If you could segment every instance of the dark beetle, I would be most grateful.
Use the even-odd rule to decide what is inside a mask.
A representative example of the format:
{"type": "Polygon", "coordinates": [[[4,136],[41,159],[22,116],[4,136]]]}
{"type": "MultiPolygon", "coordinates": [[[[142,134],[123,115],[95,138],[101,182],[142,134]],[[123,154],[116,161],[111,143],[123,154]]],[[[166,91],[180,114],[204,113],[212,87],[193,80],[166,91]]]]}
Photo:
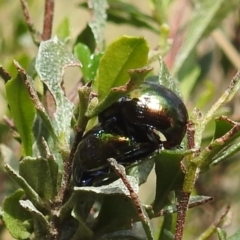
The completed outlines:
{"type": "MultiPolygon", "coordinates": [[[[73,177],[76,185],[80,186],[93,185],[94,181],[97,176],[106,174],[110,172],[110,169],[108,165],[107,159],[112,157],[116,159],[118,163],[126,166],[152,153],[159,148],[159,144],[157,141],[153,143],[149,141],[143,142],[137,142],[134,140],[124,136],[116,134],[112,130],[108,131],[100,125],[98,125],[91,130],[85,134],[82,140],[79,144],[75,154],[74,160],[73,171],[73,177]]],[[[155,137],[157,138],[157,134],[155,137]]]]}
{"type": "Polygon", "coordinates": [[[146,157],[162,146],[167,149],[179,146],[185,134],[188,118],[188,114],[185,106],[181,99],[173,92],[163,86],[147,82],[141,85],[140,88],[134,91],[127,97],[122,98],[117,102],[113,104],[98,115],[100,124],[85,134],[82,140],[79,144],[74,158],[73,173],[73,177],[76,185],[80,186],[95,185],[95,180],[100,176],[108,175],[110,171],[107,160],[109,158],[115,158],[117,162],[126,166],[141,159],[146,157]],[[160,137],[161,133],[164,136],[160,137]]]}
{"type": "Polygon", "coordinates": [[[134,129],[136,125],[146,129],[154,129],[160,132],[164,135],[165,139],[163,143],[164,148],[168,149],[180,145],[181,142],[185,134],[188,118],[188,112],[182,100],[172,91],[161,85],[155,84],[156,83],[145,82],[136,90],[131,93],[130,98],[123,98],[109,107],[99,114],[99,123],[105,124],[108,122],[116,122],[116,129],[118,126],[125,131],[125,135],[129,136],[134,135],[134,129]]]}

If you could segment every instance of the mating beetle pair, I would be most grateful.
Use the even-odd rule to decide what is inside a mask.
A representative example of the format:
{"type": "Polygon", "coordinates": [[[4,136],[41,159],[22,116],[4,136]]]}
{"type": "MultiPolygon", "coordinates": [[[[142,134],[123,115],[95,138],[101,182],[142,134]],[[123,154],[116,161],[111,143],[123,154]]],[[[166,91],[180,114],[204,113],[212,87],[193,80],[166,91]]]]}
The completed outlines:
{"type": "Polygon", "coordinates": [[[182,101],[175,93],[161,85],[148,82],[144,82],[139,88],[131,93],[129,97],[125,97],[116,102],[99,114],[99,124],[85,134],[78,146],[74,159],[73,172],[73,176],[76,186],[82,186],[97,185],[102,184],[96,179],[106,176],[111,172],[107,159],[114,158],[120,164],[127,166],[152,154],[153,152],[161,147],[168,149],[179,146],[185,134],[188,117],[187,109],[182,101]]]}

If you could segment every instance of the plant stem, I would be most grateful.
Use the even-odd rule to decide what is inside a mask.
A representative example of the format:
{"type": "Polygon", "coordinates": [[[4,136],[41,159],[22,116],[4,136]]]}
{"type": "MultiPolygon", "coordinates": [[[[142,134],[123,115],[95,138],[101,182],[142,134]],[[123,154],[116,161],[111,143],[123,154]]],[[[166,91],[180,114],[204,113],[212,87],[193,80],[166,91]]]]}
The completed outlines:
{"type": "Polygon", "coordinates": [[[122,180],[124,184],[127,188],[134,203],[136,207],[138,214],[140,218],[148,240],[154,240],[150,226],[150,222],[146,214],[145,214],[137,194],[136,194],[126,176],[124,167],[118,164],[117,163],[115,159],[111,158],[109,159],[107,159],[110,165],[116,173],[122,180]]]}
{"type": "Polygon", "coordinates": [[[186,192],[182,191],[180,195],[180,199],[177,205],[177,221],[175,231],[174,240],[180,240],[182,239],[184,227],[186,215],[188,207],[188,203],[190,198],[191,192],[186,192]]]}
{"type": "Polygon", "coordinates": [[[216,233],[217,228],[221,226],[224,222],[226,218],[226,216],[230,209],[230,208],[229,204],[221,215],[219,219],[215,222],[203,233],[201,235],[197,240],[205,240],[209,238],[215,231],[216,233]]]}
{"type": "Polygon", "coordinates": [[[62,205],[64,201],[67,194],[68,189],[70,188],[70,184],[72,169],[72,165],[75,151],[76,151],[78,144],[80,141],[82,137],[83,133],[81,130],[78,130],[76,134],[72,148],[70,154],[68,158],[64,163],[64,171],[61,184],[61,187],[58,194],[58,200],[60,204],[61,205],[62,205]]]}
{"type": "MultiPolygon", "coordinates": [[[[182,239],[184,227],[188,205],[191,193],[193,189],[196,177],[196,174],[198,170],[197,165],[193,163],[191,163],[191,159],[198,153],[194,153],[186,157],[187,161],[187,170],[184,181],[183,186],[183,190],[182,190],[178,201],[177,208],[177,220],[175,230],[174,240],[180,240],[182,239]]],[[[187,149],[194,149],[195,147],[195,126],[193,122],[189,121],[187,128],[187,149]]]]}
{"type": "Polygon", "coordinates": [[[3,68],[4,67],[0,65],[0,76],[2,77],[5,82],[5,83],[9,80],[11,79],[11,75],[3,68]]]}
{"type": "MultiPolygon", "coordinates": [[[[165,208],[159,212],[157,213],[155,213],[151,215],[151,212],[148,211],[153,210],[147,206],[147,210],[148,214],[151,219],[154,218],[155,218],[167,215],[168,214],[172,214],[178,211],[177,210],[176,208],[165,208]]],[[[188,209],[193,208],[197,206],[199,206],[208,202],[209,202],[213,201],[213,197],[205,196],[205,199],[204,199],[200,201],[195,202],[191,202],[191,198],[189,199],[188,208],[188,209]]]]}
{"type": "Polygon", "coordinates": [[[55,3],[54,0],[47,0],[45,1],[45,5],[44,22],[43,26],[42,41],[47,40],[51,38],[52,31],[53,19],[54,11],[54,7],[55,3]]]}
{"type": "Polygon", "coordinates": [[[36,29],[34,25],[31,17],[29,11],[28,6],[25,0],[20,0],[21,6],[22,6],[23,14],[25,18],[27,26],[32,37],[34,43],[38,46],[40,43],[42,39],[40,34],[36,29]]]}

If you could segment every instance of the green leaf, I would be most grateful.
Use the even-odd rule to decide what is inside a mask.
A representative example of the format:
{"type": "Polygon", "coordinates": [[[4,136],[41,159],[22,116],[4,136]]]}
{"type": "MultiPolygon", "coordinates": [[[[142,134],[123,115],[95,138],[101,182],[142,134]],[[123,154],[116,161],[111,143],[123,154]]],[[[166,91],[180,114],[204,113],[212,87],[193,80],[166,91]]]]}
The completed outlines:
{"type": "Polygon", "coordinates": [[[88,227],[86,223],[79,214],[78,206],[75,206],[71,214],[75,219],[77,219],[79,224],[78,225],[77,230],[73,237],[72,236],[71,240],[77,240],[92,239],[94,235],[92,230],[88,227]]]}
{"type": "Polygon", "coordinates": [[[91,55],[91,60],[89,66],[89,78],[90,80],[94,80],[96,76],[99,65],[100,60],[103,55],[103,53],[101,52],[99,53],[98,53],[91,55]]]}
{"type": "Polygon", "coordinates": [[[172,0],[160,0],[162,1],[154,0],[150,0],[149,2],[151,3],[153,14],[154,16],[157,20],[159,24],[162,24],[166,22],[167,20],[166,12],[167,14],[169,7],[169,5],[174,1],[172,0]]]}
{"type": "Polygon", "coordinates": [[[218,9],[208,26],[204,33],[204,36],[208,35],[210,33],[221,24],[223,20],[239,6],[239,0],[232,0],[228,2],[226,1],[221,1],[221,5],[218,9]]]}
{"type": "MultiPolygon", "coordinates": [[[[41,101],[40,101],[36,91],[33,86],[33,80],[19,64],[18,62],[14,61],[14,63],[21,78],[24,82],[26,86],[28,93],[36,109],[38,114],[41,118],[46,128],[53,139],[56,140],[57,137],[56,137],[53,126],[52,122],[45,109],[41,101]]],[[[34,127],[36,122],[34,120],[34,127]]],[[[44,135],[42,134],[40,138],[44,135]]],[[[34,131],[34,129],[30,131],[34,131]]]]}
{"type": "Polygon", "coordinates": [[[24,195],[24,190],[20,189],[13,194],[6,198],[3,203],[3,220],[8,230],[12,236],[16,239],[29,239],[29,238],[31,234],[28,230],[24,224],[24,222],[30,219],[31,219],[31,215],[19,204],[19,202],[24,195]]]}
{"type": "Polygon", "coordinates": [[[221,118],[216,118],[215,121],[215,130],[214,139],[220,138],[221,137],[229,131],[231,130],[234,125],[228,121],[224,118],[220,117],[221,118]]]}
{"type": "MultiPolygon", "coordinates": [[[[18,174],[7,164],[6,164],[5,168],[7,172],[14,180],[25,192],[25,193],[30,200],[36,205],[42,207],[44,205],[42,200],[39,196],[34,190],[28,183],[25,179],[18,174]]],[[[33,175],[32,171],[31,172],[33,175]]]]}
{"type": "Polygon", "coordinates": [[[220,228],[215,229],[217,230],[217,232],[219,240],[227,240],[227,235],[225,230],[220,228]]]}
{"type": "Polygon", "coordinates": [[[20,162],[19,167],[19,173],[28,183],[38,194],[42,199],[47,199],[49,200],[53,198],[57,193],[57,188],[58,166],[56,162],[52,159],[35,158],[26,157],[20,162]]]}
{"type": "MultiPolygon", "coordinates": [[[[114,182],[108,185],[105,185],[97,187],[76,187],[74,188],[74,192],[79,193],[79,191],[81,192],[85,192],[88,194],[94,193],[95,194],[105,195],[118,194],[122,195],[123,194],[129,196],[129,192],[125,185],[123,183],[121,179],[119,179],[114,182]]],[[[138,192],[139,188],[138,184],[135,178],[131,176],[127,176],[128,181],[130,182],[133,189],[136,193],[138,192]]]]}
{"type": "Polygon", "coordinates": [[[140,10],[132,4],[125,2],[117,0],[109,0],[110,7],[107,9],[108,22],[113,22],[116,24],[127,24],[131,25],[135,27],[140,27],[149,29],[156,33],[159,33],[159,29],[157,28],[156,23],[152,17],[153,16],[150,16],[145,14],[140,10]]]}
{"type": "Polygon", "coordinates": [[[93,0],[88,4],[90,9],[92,9],[93,14],[93,18],[89,25],[93,33],[95,40],[97,44],[97,48],[101,50],[103,49],[104,45],[104,30],[106,23],[107,17],[106,10],[108,7],[108,2],[105,0],[93,0]]]}
{"type": "Polygon", "coordinates": [[[132,37],[124,36],[112,43],[106,50],[100,61],[99,66],[98,72],[95,80],[93,84],[93,89],[98,92],[98,98],[100,103],[103,100],[110,90],[111,88],[120,86],[126,84],[129,78],[128,74],[128,70],[142,67],[147,64],[148,54],[149,48],[145,39],[141,37],[132,37]]]}
{"type": "Polygon", "coordinates": [[[76,46],[78,43],[82,43],[86,45],[90,49],[91,53],[94,53],[95,47],[96,49],[96,44],[93,33],[90,27],[88,26],[90,25],[86,25],[86,26],[82,32],[81,30],[81,32],[77,37],[75,44],[76,46]]]}
{"type": "Polygon", "coordinates": [[[206,114],[201,123],[202,124],[198,126],[200,127],[197,131],[199,136],[201,135],[207,123],[214,118],[214,117],[221,107],[229,102],[233,98],[240,87],[240,71],[238,71],[232,79],[228,87],[228,88],[214,104],[206,114]]]}
{"type": "MultiPolygon", "coordinates": [[[[223,117],[216,118],[215,121],[215,127],[214,140],[210,145],[209,149],[211,149],[211,151],[205,155],[206,157],[206,163],[201,166],[205,167],[211,167],[220,163],[238,152],[239,152],[240,148],[240,141],[239,143],[240,131],[238,125],[238,123],[230,120],[229,118],[222,116],[223,117]],[[211,164],[208,166],[206,165],[211,164]]],[[[202,170],[207,170],[203,168],[202,170]]],[[[205,153],[205,148],[204,151],[205,153]]]]}
{"type": "Polygon", "coordinates": [[[202,0],[195,4],[195,7],[193,15],[189,22],[190,22],[190,26],[189,26],[182,46],[176,58],[173,69],[173,75],[177,75],[183,64],[187,61],[190,54],[199,41],[204,35],[207,32],[220,24],[221,22],[229,12],[229,8],[223,6],[231,4],[229,5],[235,6],[239,1],[237,0],[231,1],[235,3],[233,4],[224,0],[208,1],[210,0],[202,0]],[[216,16],[218,17],[216,22],[216,16]]]}
{"type": "Polygon", "coordinates": [[[131,229],[132,223],[140,220],[137,214],[136,209],[131,199],[126,196],[122,195],[121,196],[117,195],[109,195],[109,196],[102,199],[101,210],[99,214],[97,223],[95,227],[95,230],[97,234],[101,234],[122,230],[131,229]]]}
{"type": "Polygon", "coordinates": [[[41,80],[45,83],[52,95],[55,101],[56,105],[56,111],[54,114],[53,125],[60,144],[60,149],[67,149],[69,144],[70,136],[70,125],[73,113],[73,104],[66,98],[65,94],[62,89],[61,85],[63,78],[64,69],[69,66],[79,66],[80,64],[76,57],[72,53],[68,52],[63,43],[55,37],[47,41],[41,42],[38,53],[36,59],[36,65],[35,63],[36,70],[41,80]]]}
{"type": "Polygon", "coordinates": [[[158,212],[165,206],[169,203],[169,199],[168,197],[170,192],[178,190],[182,188],[182,186],[184,179],[185,174],[182,171],[180,162],[187,153],[177,151],[170,151],[164,150],[157,154],[156,153],[155,160],[155,170],[157,179],[156,182],[156,192],[155,199],[152,205],[153,207],[154,212],[158,212]]]}
{"type": "MultiPolygon", "coordinates": [[[[130,229],[131,227],[132,221],[139,221],[138,212],[137,214],[136,208],[132,200],[129,196],[129,192],[123,183],[121,179],[118,180],[108,185],[103,186],[99,187],[74,187],[74,193],[66,204],[64,212],[68,209],[75,208],[74,213],[75,215],[79,216],[83,219],[85,219],[86,209],[90,209],[93,207],[87,208],[84,202],[88,203],[92,203],[98,201],[101,206],[101,210],[96,221],[96,224],[94,228],[96,234],[103,234],[110,231],[125,229],[130,229]],[[79,199],[83,199],[80,202],[79,199]],[[127,211],[123,211],[124,208],[127,211]]],[[[130,176],[126,176],[135,192],[137,193],[139,188],[136,179],[130,176]]]]}
{"type": "Polygon", "coordinates": [[[88,47],[85,45],[81,43],[78,43],[74,48],[74,53],[82,64],[82,66],[81,70],[83,75],[84,81],[86,83],[93,79],[91,79],[90,74],[91,70],[90,70],[89,66],[91,62],[91,53],[88,47]]]}
{"type": "Polygon", "coordinates": [[[172,214],[168,214],[164,216],[164,220],[162,225],[160,234],[158,238],[160,240],[173,240],[174,238],[172,231],[171,233],[172,229],[173,222],[173,218],[172,214]]]}
{"type": "Polygon", "coordinates": [[[130,76],[130,79],[126,84],[119,87],[113,87],[104,98],[102,101],[97,104],[96,102],[96,98],[93,98],[89,105],[89,106],[86,116],[91,117],[95,116],[100,112],[115,102],[120,98],[124,96],[131,91],[137,88],[144,80],[146,76],[146,75],[153,69],[145,67],[147,68],[134,69],[130,69],[128,72],[130,76]]]}
{"type": "Polygon", "coordinates": [[[160,84],[168,88],[174,92],[181,98],[182,96],[176,83],[173,79],[167,68],[167,67],[162,58],[160,56],[159,60],[160,68],[158,75],[159,84],[160,84]]]}
{"type": "Polygon", "coordinates": [[[35,232],[35,236],[37,239],[41,239],[38,237],[46,236],[46,240],[47,239],[48,234],[50,230],[50,226],[45,216],[33,205],[31,201],[27,200],[20,200],[19,202],[22,207],[31,214],[33,219],[35,220],[34,223],[35,232]],[[41,236],[38,236],[39,235],[41,236]]]}
{"type": "Polygon", "coordinates": [[[57,35],[59,39],[63,40],[67,40],[69,38],[70,34],[70,27],[69,18],[67,17],[65,17],[59,25],[57,29],[56,34],[57,35]]]}
{"type": "Polygon", "coordinates": [[[136,178],[138,180],[138,184],[140,185],[146,182],[147,179],[154,165],[154,161],[151,159],[142,159],[140,163],[137,166],[133,167],[129,168],[131,169],[126,169],[127,173],[132,176],[136,178]]]}
{"type": "MultiPolygon", "coordinates": [[[[144,68],[134,69],[134,68],[143,66],[147,63],[148,51],[149,49],[145,40],[145,39],[138,37],[128,37],[126,36],[119,39],[110,45],[100,60],[99,67],[95,81],[93,83],[93,90],[98,92],[98,105],[94,108],[90,109],[89,107],[87,114],[88,117],[93,117],[116,101],[121,97],[124,96],[143,82],[145,77],[151,70],[151,68],[144,68]]],[[[95,99],[93,99],[96,103],[95,99]]]]}
{"type": "Polygon", "coordinates": [[[21,138],[21,140],[23,144],[24,149],[24,153],[25,155],[29,155],[31,156],[33,152],[32,153],[33,138],[32,131],[33,123],[35,115],[35,108],[32,99],[31,99],[26,86],[23,80],[20,75],[19,73],[16,78],[12,79],[6,83],[6,90],[8,101],[11,111],[13,119],[21,138]]]}
{"type": "Polygon", "coordinates": [[[216,130],[216,137],[221,136],[213,140],[209,145],[202,150],[199,156],[194,159],[195,164],[196,163],[200,165],[201,171],[205,171],[213,165],[215,165],[220,162],[224,160],[235,153],[239,151],[240,147],[239,141],[235,141],[239,139],[240,135],[240,126],[238,123],[231,120],[226,117],[223,116],[218,119],[217,125],[219,126],[219,130],[216,130]],[[228,128],[230,130],[224,133],[228,128]]]}

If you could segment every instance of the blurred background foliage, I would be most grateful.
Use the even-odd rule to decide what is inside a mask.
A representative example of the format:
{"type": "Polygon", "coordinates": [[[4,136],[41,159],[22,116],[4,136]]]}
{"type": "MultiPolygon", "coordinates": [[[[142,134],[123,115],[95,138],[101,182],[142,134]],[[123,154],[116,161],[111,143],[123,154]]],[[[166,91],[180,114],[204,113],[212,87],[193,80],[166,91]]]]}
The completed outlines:
{"type": "MultiPolygon", "coordinates": [[[[208,1],[167,0],[161,1],[155,0],[141,1],[137,0],[121,1],[109,0],[108,20],[104,30],[104,38],[103,45],[107,45],[122,35],[143,36],[149,44],[151,51],[149,57],[150,65],[154,67],[154,73],[158,72],[159,67],[158,56],[162,55],[167,66],[179,83],[185,102],[190,113],[197,106],[203,113],[214,103],[227,87],[240,65],[240,0],[222,1],[216,1],[215,5],[208,1]]],[[[229,236],[239,228],[240,216],[240,191],[240,168],[239,153],[227,161],[200,175],[195,190],[197,194],[213,196],[214,201],[188,211],[186,226],[183,239],[195,239],[215,221],[229,204],[231,207],[228,216],[229,221],[225,221],[225,228],[229,236]]],[[[13,0],[0,0],[0,64],[12,74],[16,74],[12,59],[16,59],[26,70],[36,54],[38,48],[33,42],[27,28],[19,1],[13,0]]],[[[70,50],[73,50],[73,46],[77,39],[81,38],[85,42],[83,31],[87,32],[86,26],[92,18],[91,14],[87,8],[85,1],[74,0],[70,1],[56,1],[53,30],[53,34],[65,40],[70,50]]],[[[4,88],[4,82],[1,78],[0,83],[0,136],[1,140],[0,197],[0,203],[8,193],[13,191],[16,187],[2,169],[3,159],[17,168],[17,162],[21,155],[20,145],[13,137],[15,133],[9,128],[11,124],[6,116],[10,116],[6,101],[6,94],[4,88]]],[[[36,28],[41,32],[42,28],[44,7],[43,1],[28,1],[30,12],[36,28]]],[[[81,77],[80,72],[75,69],[69,69],[65,75],[65,83],[67,95],[71,98],[76,93],[75,88],[78,81],[81,77]]],[[[140,197],[143,203],[150,203],[153,199],[155,188],[155,177],[152,173],[147,182],[140,188],[140,197]]],[[[230,104],[222,109],[221,114],[227,115],[236,121],[240,120],[239,106],[240,102],[240,94],[238,93],[230,104]]],[[[214,123],[210,123],[204,135],[204,141],[209,144],[214,128],[214,123]]],[[[6,240],[11,238],[0,221],[0,239],[6,240]]],[[[161,222],[161,218],[152,220],[156,232],[161,222]]],[[[94,43],[88,40],[87,45],[93,50],[94,43]]],[[[214,236],[208,239],[218,239],[214,236]]]]}

